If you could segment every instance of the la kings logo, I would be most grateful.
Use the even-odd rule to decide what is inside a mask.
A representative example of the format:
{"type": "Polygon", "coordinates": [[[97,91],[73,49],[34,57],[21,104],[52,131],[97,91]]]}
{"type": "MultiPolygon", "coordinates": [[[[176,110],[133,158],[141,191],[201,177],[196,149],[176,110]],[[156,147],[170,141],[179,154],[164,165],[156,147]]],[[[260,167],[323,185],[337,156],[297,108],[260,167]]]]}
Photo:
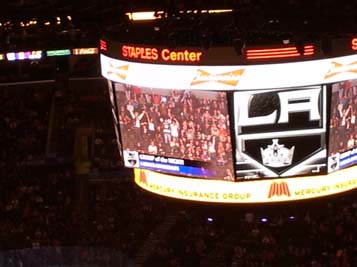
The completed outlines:
{"type": "Polygon", "coordinates": [[[292,164],[292,161],[295,147],[293,146],[291,149],[285,148],[285,146],[278,143],[280,139],[273,139],[273,144],[268,146],[266,149],[261,148],[262,161],[265,166],[278,167],[288,166],[292,164]]]}
{"type": "Polygon", "coordinates": [[[237,163],[237,177],[241,179],[248,178],[290,176],[317,173],[325,170],[326,164],[325,134],[326,130],[325,105],[325,88],[317,86],[310,87],[238,92],[234,94],[235,118],[235,125],[237,145],[236,153],[237,163]]]}

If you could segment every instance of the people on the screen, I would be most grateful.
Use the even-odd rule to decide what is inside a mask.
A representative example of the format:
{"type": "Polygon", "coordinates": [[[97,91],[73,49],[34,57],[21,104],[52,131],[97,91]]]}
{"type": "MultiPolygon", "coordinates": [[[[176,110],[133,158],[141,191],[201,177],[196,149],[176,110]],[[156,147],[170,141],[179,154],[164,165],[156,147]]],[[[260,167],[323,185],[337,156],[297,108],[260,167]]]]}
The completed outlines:
{"type": "Polygon", "coordinates": [[[119,110],[119,118],[124,149],[133,150],[143,153],[163,155],[170,157],[182,158],[197,161],[209,162],[211,166],[220,170],[221,176],[227,179],[233,179],[233,175],[226,175],[233,170],[227,171],[228,166],[232,166],[232,157],[231,142],[229,132],[229,119],[225,93],[217,92],[192,92],[188,90],[152,90],[126,85],[122,85],[126,88],[117,92],[117,98],[119,110]]]}
{"type": "Polygon", "coordinates": [[[357,132],[356,116],[357,108],[357,84],[353,85],[353,81],[346,81],[333,85],[331,105],[330,132],[330,154],[342,153],[357,146],[356,132],[357,132]]]}

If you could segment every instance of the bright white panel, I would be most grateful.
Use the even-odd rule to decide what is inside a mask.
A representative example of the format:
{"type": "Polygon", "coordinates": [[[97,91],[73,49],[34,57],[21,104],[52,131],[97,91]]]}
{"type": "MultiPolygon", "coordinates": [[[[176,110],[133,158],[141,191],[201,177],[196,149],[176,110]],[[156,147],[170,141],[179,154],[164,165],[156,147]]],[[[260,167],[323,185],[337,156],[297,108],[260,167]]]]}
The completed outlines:
{"type": "Polygon", "coordinates": [[[329,83],[357,78],[357,55],[348,56],[336,58],[290,63],[275,64],[253,65],[246,66],[242,65],[232,66],[199,66],[169,65],[137,63],[119,60],[110,58],[101,54],[102,75],[111,81],[126,83],[139,86],[159,88],[184,89],[229,90],[249,89],[261,89],[291,87],[313,85],[329,83]]]}

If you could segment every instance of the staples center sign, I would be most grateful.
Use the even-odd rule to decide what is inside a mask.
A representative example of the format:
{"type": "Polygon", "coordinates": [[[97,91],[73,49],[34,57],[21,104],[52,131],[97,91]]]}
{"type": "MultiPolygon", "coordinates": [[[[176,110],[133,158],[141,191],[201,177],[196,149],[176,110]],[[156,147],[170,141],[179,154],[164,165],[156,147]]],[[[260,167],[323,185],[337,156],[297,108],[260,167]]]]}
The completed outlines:
{"type": "Polygon", "coordinates": [[[202,51],[190,51],[186,49],[182,50],[176,50],[174,51],[167,48],[161,49],[153,47],[144,47],[124,45],[121,48],[121,54],[124,58],[133,59],[137,59],[147,61],[153,61],[176,62],[185,62],[196,63],[201,61],[202,55],[202,51]]]}
{"type": "Polygon", "coordinates": [[[260,203],[290,201],[314,198],[330,195],[343,192],[357,188],[357,166],[345,169],[327,175],[323,175],[307,177],[300,177],[284,179],[265,180],[261,181],[231,182],[216,180],[209,180],[185,178],[177,176],[163,174],[141,169],[135,169],[135,181],[137,185],[148,191],[165,196],[175,198],[195,201],[225,203],[260,203]]]}

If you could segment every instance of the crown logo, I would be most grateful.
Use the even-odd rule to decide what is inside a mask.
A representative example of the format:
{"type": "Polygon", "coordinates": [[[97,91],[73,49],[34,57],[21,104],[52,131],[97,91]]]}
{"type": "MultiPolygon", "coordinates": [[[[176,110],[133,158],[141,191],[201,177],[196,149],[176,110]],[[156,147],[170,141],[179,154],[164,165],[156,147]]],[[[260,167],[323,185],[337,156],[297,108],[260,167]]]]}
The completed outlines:
{"type": "Polygon", "coordinates": [[[295,146],[291,147],[290,149],[286,148],[283,144],[279,144],[279,139],[273,139],[272,141],[272,145],[268,145],[266,149],[260,148],[263,162],[264,165],[276,168],[281,167],[288,166],[292,164],[292,162],[295,146]]]}
{"type": "Polygon", "coordinates": [[[125,166],[130,168],[139,167],[139,153],[135,151],[132,151],[124,150],[124,164],[125,166]]]}

